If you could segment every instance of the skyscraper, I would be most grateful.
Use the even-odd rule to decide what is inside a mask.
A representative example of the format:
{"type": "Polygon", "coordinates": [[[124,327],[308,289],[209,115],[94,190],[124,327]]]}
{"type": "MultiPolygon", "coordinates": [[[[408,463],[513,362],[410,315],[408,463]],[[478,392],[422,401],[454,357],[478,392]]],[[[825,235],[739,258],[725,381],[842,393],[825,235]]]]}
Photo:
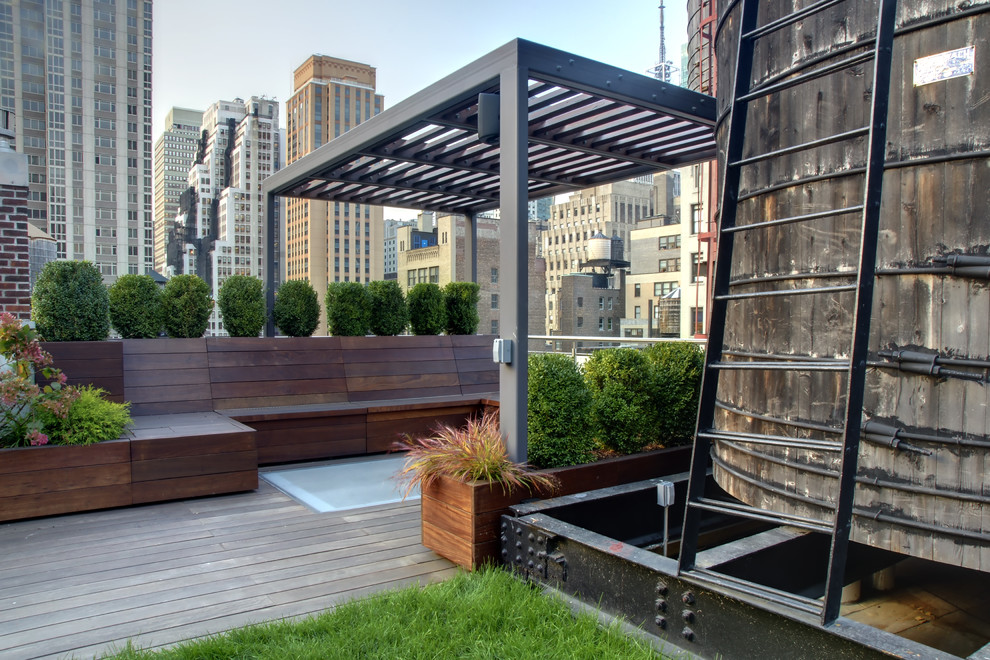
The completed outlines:
{"type": "MultiPolygon", "coordinates": [[[[292,199],[287,204],[285,227],[285,252],[284,279],[307,279],[322,298],[329,282],[340,281],[366,282],[383,279],[383,212],[381,207],[337,202],[332,203],[292,199]]],[[[294,72],[294,92],[287,104],[287,162],[291,163],[380,112],[383,107],[383,97],[375,91],[376,69],[367,65],[322,55],[312,55],[294,72]]]]}
{"type": "MultiPolygon", "coordinates": [[[[279,106],[277,101],[260,97],[252,97],[248,100],[217,101],[203,113],[202,133],[193,165],[189,168],[186,190],[181,194],[175,225],[167,233],[166,249],[169,274],[195,274],[207,281],[215,300],[225,279],[231,275],[246,275],[266,279],[266,269],[273,266],[264,262],[267,237],[261,182],[280,168],[279,106]]],[[[224,334],[219,311],[215,306],[208,330],[209,335],[224,334]]]]}
{"type": "Polygon", "coordinates": [[[58,258],[93,260],[108,283],[121,274],[150,272],[154,265],[152,190],[152,3],[147,0],[0,0],[0,109],[16,113],[16,145],[29,159],[29,221],[56,239],[58,258]]]}
{"type": "Polygon", "coordinates": [[[201,137],[202,111],[174,107],[169,110],[165,120],[165,129],[155,144],[154,159],[154,240],[155,244],[154,259],[155,270],[164,275],[166,268],[166,235],[168,227],[175,221],[179,206],[179,198],[188,186],[188,176],[190,168],[195,161],[201,137]]]}

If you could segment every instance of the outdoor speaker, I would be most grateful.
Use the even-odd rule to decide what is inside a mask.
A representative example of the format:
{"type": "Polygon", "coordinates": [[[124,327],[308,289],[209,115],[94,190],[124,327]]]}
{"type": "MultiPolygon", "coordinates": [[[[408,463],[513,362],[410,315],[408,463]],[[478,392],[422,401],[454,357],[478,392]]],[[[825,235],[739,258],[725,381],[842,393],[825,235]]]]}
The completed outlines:
{"type": "Polygon", "coordinates": [[[478,96],[478,137],[481,142],[488,144],[498,144],[499,140],[500,116],[500,99],[498,94],[480,93],[478,96]]]}

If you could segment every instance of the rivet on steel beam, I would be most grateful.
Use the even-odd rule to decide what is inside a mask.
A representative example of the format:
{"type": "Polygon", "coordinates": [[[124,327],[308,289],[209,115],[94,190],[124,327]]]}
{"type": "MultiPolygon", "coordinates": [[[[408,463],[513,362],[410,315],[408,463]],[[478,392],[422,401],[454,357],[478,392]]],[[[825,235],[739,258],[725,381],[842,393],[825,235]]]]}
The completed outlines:
{"type": "Polygon", "coordinates": [[[667,601],[663,599],[657,599],[655,603],[657,611],[662,613],[667,611],[667,601]]]}
{"type": "Polygon", "coordinates": [[[667,622],[665,617],[661,616],[657,616],[655,619],[655,622],[658,627],[665,630],[667,622]]]}
{"type": "Polygon", "coordinates": [[[657,583],[656,592],[657,594],[662,596],[668,594],[668,588],[666,584],[662,581],[657,583]]]}
{"type": "Polygon", "coordinates": [[[528,535],[528,539],[530,542],[534,542],[536,539],[535,534],[531,533],[528,535]]]}
{"type": "Polygon", "coordinates": [[[521,549],[523,544],[522,545],[522,541],[517,541],[516,543],[516,547],[519,549],[521,549]]]}
{"type": "Polygon", "coordinates": [[[685,604],[690,605],[694,604],[695,600],[694,594],[689,591],[682,593],[682,602],[685,604]]]}
{"type": "Polygon", "coordinates": [[[528,568],[532,569],[535,568],[535,563],[531,560],[529,560],[527,566],[528,564],[528,568]]]}
{"type": "Polygon", "coordinates": [[[681,615],[683,620],[687,623],[691,623],[694,621],[695,615],[693,611],[689,610],[683,610],[681,615]]]}
{"type": "Polygon", "coordinates": [[[515,530],[517,535],[522,535],[523,533],[523,529],[520,527],[516,527],[516,529],[515,530]]]}
{"type": "Polygon", "coordinates": [[[681,633],[684,638],[689,641],[694,641],[695,636],[693,630],[687,627],[684,627],[681,633]]]}

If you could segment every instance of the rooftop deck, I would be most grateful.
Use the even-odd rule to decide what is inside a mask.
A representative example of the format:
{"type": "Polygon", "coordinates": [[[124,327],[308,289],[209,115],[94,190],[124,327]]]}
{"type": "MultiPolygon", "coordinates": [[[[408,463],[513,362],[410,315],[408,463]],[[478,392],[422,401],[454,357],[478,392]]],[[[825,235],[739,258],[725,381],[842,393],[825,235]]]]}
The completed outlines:
{"type": "Polygon", "coordinates": [[[419,502],[386,505],[333,513],[315,513],[263,481],[256,492],[0,524],[0,656],[6,659],[65,657],[89,658],[131,641],[140,647],[158,647],[260,621],[317,613],[339,602],[381,590],[442,580],[456,572],[453,565],[420,545],[419,502]]]}

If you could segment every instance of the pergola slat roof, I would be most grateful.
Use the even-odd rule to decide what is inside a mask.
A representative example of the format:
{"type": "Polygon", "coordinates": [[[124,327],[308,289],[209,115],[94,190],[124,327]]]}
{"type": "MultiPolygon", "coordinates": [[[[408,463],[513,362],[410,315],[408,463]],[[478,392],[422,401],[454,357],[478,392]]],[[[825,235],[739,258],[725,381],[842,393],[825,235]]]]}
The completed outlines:
{"type": "Polygon", "coordinates": [[[499,146],[482,142],[478,136],[478,93],[499,94],[499,71],[511,63],[528,71],[528,196],[533,199],[709,160],[716,156],[713,129],[716,109],[712,98],[641,75],[522,40],[515,40],[354,128],[266,179],[264,189],[273,195],[470,214],[499,207],[499,146]]]}

